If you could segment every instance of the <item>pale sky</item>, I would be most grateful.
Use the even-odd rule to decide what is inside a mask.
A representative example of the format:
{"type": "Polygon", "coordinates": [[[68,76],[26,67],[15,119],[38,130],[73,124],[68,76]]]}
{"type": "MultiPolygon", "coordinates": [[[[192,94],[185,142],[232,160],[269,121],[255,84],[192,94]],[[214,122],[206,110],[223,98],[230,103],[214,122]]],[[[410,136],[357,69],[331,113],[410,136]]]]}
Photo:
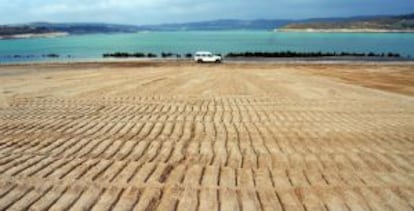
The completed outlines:
{"type": "Polygon", "coordinates": [[[131,24],[138,25],[163,23],[184,22],[221,19],[299,19],[319,17],[345,17],[363,15],[398,14],[414,13],[414,0],[197,0],[75,0],[0,0],[0,24],[35,22],[39,21],[58,22],[98,22],[131,24]]]}

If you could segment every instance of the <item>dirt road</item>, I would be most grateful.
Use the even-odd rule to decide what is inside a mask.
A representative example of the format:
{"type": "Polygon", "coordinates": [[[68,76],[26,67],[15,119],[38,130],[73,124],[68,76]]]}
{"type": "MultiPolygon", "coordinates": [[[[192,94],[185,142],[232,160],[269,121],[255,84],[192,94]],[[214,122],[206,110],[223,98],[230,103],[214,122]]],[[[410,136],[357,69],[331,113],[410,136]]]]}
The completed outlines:
{"type": "Polygon", "coordinates": [[[414,210],[414,65],[384,65],[366,64],[360,65],[250,64],[200,65],[181,63],[93,63],[87,64],[0,65],[0,210],[224,210],[414,210]]]}

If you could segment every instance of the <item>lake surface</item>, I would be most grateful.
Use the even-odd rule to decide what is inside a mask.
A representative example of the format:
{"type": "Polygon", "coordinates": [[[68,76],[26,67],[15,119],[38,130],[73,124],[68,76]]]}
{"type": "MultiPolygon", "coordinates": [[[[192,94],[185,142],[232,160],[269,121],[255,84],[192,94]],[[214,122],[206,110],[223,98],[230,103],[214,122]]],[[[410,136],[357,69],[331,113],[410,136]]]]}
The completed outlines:
{"type": "Polygon", "coordinates": [[[71,60],[94,59],[102,58],[102,53],[125,52],[139,52],[160,54],[162,52],[181,53],[179,54],[192,53],[199,50],[205,50],[223,54],[231,52],[258,51],[264,52],[287,51],[311,52],[315,51],[330,52],[356,52],[365,53],[372,52],[379,53],[388,52],[399,53],[404,56],[414,57],[414,33],[299,33],[284,33],[261,31],[197,31],[195,32],[145,32],[129,34],[108,34],[76,35],[54,38],[43,38],[12,40],[0,40],[0,62],[4,63],[11,62],[22,62],[44,60],[71,60]],[[61,58],[54,58],[42,57],[43,54],[59,54],[61,58]]]}

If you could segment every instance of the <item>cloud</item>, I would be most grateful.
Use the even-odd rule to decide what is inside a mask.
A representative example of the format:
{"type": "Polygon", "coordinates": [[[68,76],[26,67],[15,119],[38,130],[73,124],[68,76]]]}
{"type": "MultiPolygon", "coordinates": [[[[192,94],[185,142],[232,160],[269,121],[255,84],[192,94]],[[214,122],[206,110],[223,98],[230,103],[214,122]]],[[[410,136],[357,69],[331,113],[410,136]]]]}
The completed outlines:
{"type": "Polygon", "coordinates": [[[0,23],[14,23],[40,21],[63,22],[106,22],[140,24],[148,24],[166,22],[174,22],[193,21],[213,19],[234,18],[250,19],[259,18],[282,18],[297,19],[313,17],[351,16],[356,15],[387,14],[409,13],[414,11],[414,4],[411,3],[412,0],[393,0],[392,4],[387,0],[282,0],[257,0],[253,1],[241,0],[213,0],[205,1],[183,0],[12,0],[0,0],[0,23]]]}

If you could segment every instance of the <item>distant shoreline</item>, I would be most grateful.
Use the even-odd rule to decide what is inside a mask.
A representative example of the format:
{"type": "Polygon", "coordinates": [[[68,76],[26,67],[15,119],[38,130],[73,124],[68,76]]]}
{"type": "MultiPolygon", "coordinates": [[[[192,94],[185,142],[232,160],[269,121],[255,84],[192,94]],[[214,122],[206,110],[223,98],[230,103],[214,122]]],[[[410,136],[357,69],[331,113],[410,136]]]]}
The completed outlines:
{"type": "Polygon", "coordinates": [[[67,36],[70,34],[66,32],[52,32],[50,33],[28,33],[24,34],[6,35],[0,35],[0,40],[13,39],[22,39],[39,38],[51,38],[58,37],[67,36]]]}
{"type": "MultiPolygon", "coordinates": [[[[224,62],[230,62],[246,63],[255,62],[259,63],[286,62],[376,62],[380,63],[397,62],[414,62],[414,58],[401,56],[396,53],[348,53],[344,52],[340,53],[331,53],[311,52],[307,53],[293,52],[276,52],[270,53],[254,52],[230,53],[224,56],[224,62]]],[[[156,54],[148,53],[116,53],[114,54],[103,54],[103,57],[87,58],[75,57],[70,55],[48,54],[44,54],[38,57],[35,55],[16,55],[9,57],[10,59],[14,58],[17,60],[6,60],[2,61],[0,56],[0,64],[17,64],[40,63],[65,63],[88,62],[118,62],[141,61],[174,61],[193,62],[193,54],[182,54],[164,53],[160,56],[156,54]]]]}
{"type": "Polygon", "coordinates": [[[279,28],[281,29],[276,29],[273,31],[278,32],[291,32],[310,33],[414,33],[414,29],[406,30],[399,30],[379,29],[315,29],[311,28],[297,29],[283,28],[279,28]]]}
{"type": "MultiPolygon", "coordinates": [[[[229,64],[233,63],[240,64],[288,64],[300,64],[304,63],[309,64],[370,64],[409,64],[414,65],[414,59],[405,59],[391,58],[387,59],[375,58],[358,58],[354,57],[338,58],[315,57],[313,58],[245,58],[241,57],[239,58],[229,58],[224,60],[223,64],[229,64]]],[[[80,59],[76,59],[50,60],[34,61],[12,62],[0,62],[0,66],[20,65],[49,64],[80,64],[97,63],[95,64],[104,63],[124,64],[135,63],[190,63],[197,64],[192,59],[180,58],[100,58],[80,59]]],[[[201,65],[210,65],[208,64],[198,64],[201,65]]]]}

